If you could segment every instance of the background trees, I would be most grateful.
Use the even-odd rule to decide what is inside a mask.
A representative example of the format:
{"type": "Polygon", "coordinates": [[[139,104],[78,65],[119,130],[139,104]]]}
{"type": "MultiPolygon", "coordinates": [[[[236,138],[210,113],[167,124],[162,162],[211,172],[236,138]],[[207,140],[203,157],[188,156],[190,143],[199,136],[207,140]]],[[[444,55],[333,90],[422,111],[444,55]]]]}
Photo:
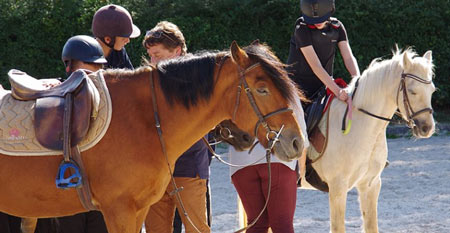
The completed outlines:
{"type": "MultiPolygon", "coordinates": [[[[91,24],[92,16],[98,8],[109,3],[119,4],[127,8],[133,16],[134,22],[143,33],[162,20],[168,20],[178,25],[187,39],[188,51],[193,52],[200,50],[225,50],[234,39],[241,45],[247,45],[256,38],[272,47],[281,60],[286,61],[290,39],[295,21],[300,15],[299,0],[115,0],[1,0],[0,8],[0,82],[8,88],[7,74],[8,70],[14,68],[22,70],[36,77],[43,78],[63,76],[64,72],[60,57],[62,48],[66,40],[73,35],[82,34],[91,35],[91,24]]],[[[450,104],[450,30],[447,24],[450,20],[450,0],[336,0],[336,16],[345,24],[353,51],[359,63],[361,71],[365,69],[372,59],[379,57],[390,57],[392,49],[398,44],[400,48],[411,46],[421,55],[427,50],[432,49],[436,74],[435,83],[439,90],[433,97],[433,104],[435,108],[443,110],[450,104]]],[[[126,48],[135,66],[140,64],[142,55],[147,55],[141,45],[142,36],[132,40],[126,48]]],[[[341,76],[349,80],[339,56],[334,76],[341,76]]]]}

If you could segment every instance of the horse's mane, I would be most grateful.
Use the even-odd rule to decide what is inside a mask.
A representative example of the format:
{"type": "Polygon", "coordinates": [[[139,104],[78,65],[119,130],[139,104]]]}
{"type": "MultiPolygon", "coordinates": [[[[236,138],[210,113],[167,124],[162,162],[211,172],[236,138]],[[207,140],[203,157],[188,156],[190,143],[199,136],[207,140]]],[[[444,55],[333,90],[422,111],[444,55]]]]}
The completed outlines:
{"type": "Polygon", "coordinates": [[[302,91],[298,89],[295,83],[288,76],[286,69],[287,65],[282,63],[275,55],[266,44],[251,44],[243,49],[249,56],[253,60],[260,63],[263,68],[271,78],[274,84],[280,91],[283,97],[287,99],[291,102],[295,103],[298,95],[302,99],[307,99],[304,96],[302,91]]]}
{"type": "Polygon", "coordinates": [[[160,79],[160,85],[166,98],[170,104],[173,104],[174,100],[181,101],[185,107],[196,106],[200,97],[208,101],[213,91],[214,80],[213,77],[217,53],[206,51],[200,53],[187,55],[158,63],[157,68],[160,79]]]}
{"type": "MultiPolygon", "coordinates": [[[[160,62],[156,67],[160,78],[160,86],[164,94],[167,101],[172,104],[176,101],[181,103],[187,108],[198,104],[199,99],[209,100],[214,89],[214,70],[219,59],[230,59],[230,51],[215,52],[209,51],[204,51],[196,54],[192,54],[160,62]]],[[[259,62],[264,70],[270,77],[272,81],[283,97],[292,103],[296,103],[299,95],[301,99],[306,99],[296,86],[294,82],[289,78],[285,69],[286,65],[281,62],[271,51],[269,47],[263,44],[256,43],[243,48],[253,62],[255,63],[259,62]]],[[[111,80],[129,79],[135,77],[151,70],[148,65],[140,67],[135,70],[113,69],[107,70],[105,74],[109,74],[111,80]]]]}
{"type": "MultiPolygon", "coordinates": [[[[213,92],[214,78],[213,76],[217,58],[222,56],[225,59],[230,57],[230,51],[220,52],[203,51],[203,52],[189,55],[161,62],[157,66],[160,77],[160,84],[165,96],[169,103],[173,103],[174,100],[182,102],[185,107],[195,106],[200,98],[208,100],[213,92]]],[[[268,46],[261,44],[253,44],[243,48],[253,62],[259,62],[264,70],[271,78],[274,84],[279,90],[283,97],[294,103],[297,95],[297,89],[293,81],[289,79],[285,70],[285,66],[270,50],[268,46]]]]}
{"type": "MultiPolygon", "coordinates": [[[[386,93],[386,87],[398,87],[398,80],[400,79],[403,68],[402,65],[404,55],[406,52],[407,58],[414,66],[419,65],[425,69],[430,69],[433,65],[428,64],[422,57],[417,57],[417,53],[411,48],[409,47],[404,50],[397,48],[392,52],[393,54],[392,58],[384,60],[380,58],[374,58],[366,70],[364,71],[359,79],[359,84],[355,98],[355,105],[360,106],[364,106],[368,103],[372,103],[375,101],[379,100],[380,93],[386,93]]],[[[354,78],[348,88],[353,91],[355,87],[356,79],[354,78]]]]}

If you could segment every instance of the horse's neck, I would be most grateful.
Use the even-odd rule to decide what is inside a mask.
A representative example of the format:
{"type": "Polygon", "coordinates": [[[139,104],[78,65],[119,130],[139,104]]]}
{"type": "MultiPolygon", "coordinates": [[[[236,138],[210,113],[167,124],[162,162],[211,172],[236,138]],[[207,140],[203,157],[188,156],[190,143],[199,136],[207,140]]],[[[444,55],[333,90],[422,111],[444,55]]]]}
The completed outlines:
{"type": "MultiPolygon", "coordinates": [[[[376,74],[372,73],[368,73],[369,77],[365,77],[365,80],[361,80],[360,86],[356,91],[353,101],[355,108],[363,109],[373,114],[387,118],[392,118],[397,108],[397,97],[401,71],[397,68],[391,70],[391,66],[385,66],[386,71],[376,74]]],[[[370,118],[377,119],[372,117],[370,118]]]]}
{"type": "MultiPolygon", "coordinates": [[[[354,127],[364,128],[364,133],[374,135],[383,132],[386,128],[389,122],[381,120],[360,111],[357,109],[362,109],[375,115],[386,118],[392,118],[397,108],[397,93],[400,81],[401,70],[394,65],[387,65],[383,68],[385,72],[371,73],[364,74],[369,76],[364,77],[365,80],[361,79],[353,100],[354,112],[353,117],[354,127]]],[[[343,110],[346,107],[342,107],[343,110]]]]}
{"type": "Polygon", "coordinates": [[[155,79],[155,92],[157,101],[158,111],[160,118],[165,143],[167,147],[167,153],[171,155],[180,155],[196,142],[204,136],[218,124],[223,120],[226,119],[228,114],[226,110],[229,107],[223,107],[227,104],[223,99],[226,91],[216,86],[222,86],[218,84],[215,85],[214,92],[208,101],[201,99],[198,102],[195,106],[191,105],[188,110],[182,103],[174,100],[172,104],[168,103],[159,85],[159,79],[155,79]]]}

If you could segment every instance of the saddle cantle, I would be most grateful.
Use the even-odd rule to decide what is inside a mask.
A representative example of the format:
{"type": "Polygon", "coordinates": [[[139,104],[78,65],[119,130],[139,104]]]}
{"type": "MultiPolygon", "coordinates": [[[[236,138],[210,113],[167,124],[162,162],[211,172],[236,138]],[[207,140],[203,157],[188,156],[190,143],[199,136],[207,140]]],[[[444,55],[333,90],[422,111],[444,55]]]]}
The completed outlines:
{"type": "Polygon", "coordinates": [[[91,113],[93,106],[92,102],[95,97],[92,93],[91,87],[87,84],[88,80],[87,74],[82,70],[77,70],[64,82],[60,85],[48,89],[44,87],[40,81],[18,70],[12,70],[8,73],[11,84],[11,95],[16,99],[25,101],[30,100],[35,100],[34,125],[36,137],[40,144],[47,148],[54,150],[62,150],[64,143],[63,133],[64,127],[69,127],[64,121],[64,114],[65,108],[72,108],[72,113],[70,123],[70,146],[76,146],[88,132],[91,113]],[[72,95],[72,103],[68,103],[67,98],[68,94],[72,95]]]}
{"type": "Polygon", "coordinates": [[[36,79],[21,71],[13,69],[8,72],[9,79],[11,86],[11,93],[15,99],[24,101],[31,100],[35,100],[40,98],[49,97],[64,97],[68,93],[74,92],[79,87],[86,77],[86,73],[81,70],[75,72],[65,81],[61,84],[57,86],[50,88],[45,87],[40,80],[36,79]]]}

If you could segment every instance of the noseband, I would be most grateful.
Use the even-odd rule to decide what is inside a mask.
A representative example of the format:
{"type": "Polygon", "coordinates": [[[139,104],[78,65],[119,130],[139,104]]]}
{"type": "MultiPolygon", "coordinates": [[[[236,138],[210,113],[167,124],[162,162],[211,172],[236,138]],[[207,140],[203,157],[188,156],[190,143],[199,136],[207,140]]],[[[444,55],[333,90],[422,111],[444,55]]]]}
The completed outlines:
{"type": "MultiPolygon", "coordinates": [[[[407,124],[409,128],[413,128],[415,125],[413,118],[423,113],[427,113],[432,114],[434,109],[430,108],[424,108],[416,112],[413,109],[409,99],[406,87],[406,78],[410,78],[421,83],[426,84],[430,84],[433,82],[430,80],[426,80],[410,73],[406,73],[402,72],[401,77],[401,81],[397,92],[396,99],[397,107],[399,107],[398,99],[401,91],[403,95],[403,104],[406,114],[404,118],[402,113],[398,111],[396,114],[402,117],[403,121],[407,124]]],[[[389,118],[382,117],[371,113],[363,109],[358,108],[358,110],[370,116],[386,121],[393,122],[393,120],[389,118]]],[[[355,84],[355,89],[354,94],[355,94],[358,86],[359,78],[355,84]]]]}

